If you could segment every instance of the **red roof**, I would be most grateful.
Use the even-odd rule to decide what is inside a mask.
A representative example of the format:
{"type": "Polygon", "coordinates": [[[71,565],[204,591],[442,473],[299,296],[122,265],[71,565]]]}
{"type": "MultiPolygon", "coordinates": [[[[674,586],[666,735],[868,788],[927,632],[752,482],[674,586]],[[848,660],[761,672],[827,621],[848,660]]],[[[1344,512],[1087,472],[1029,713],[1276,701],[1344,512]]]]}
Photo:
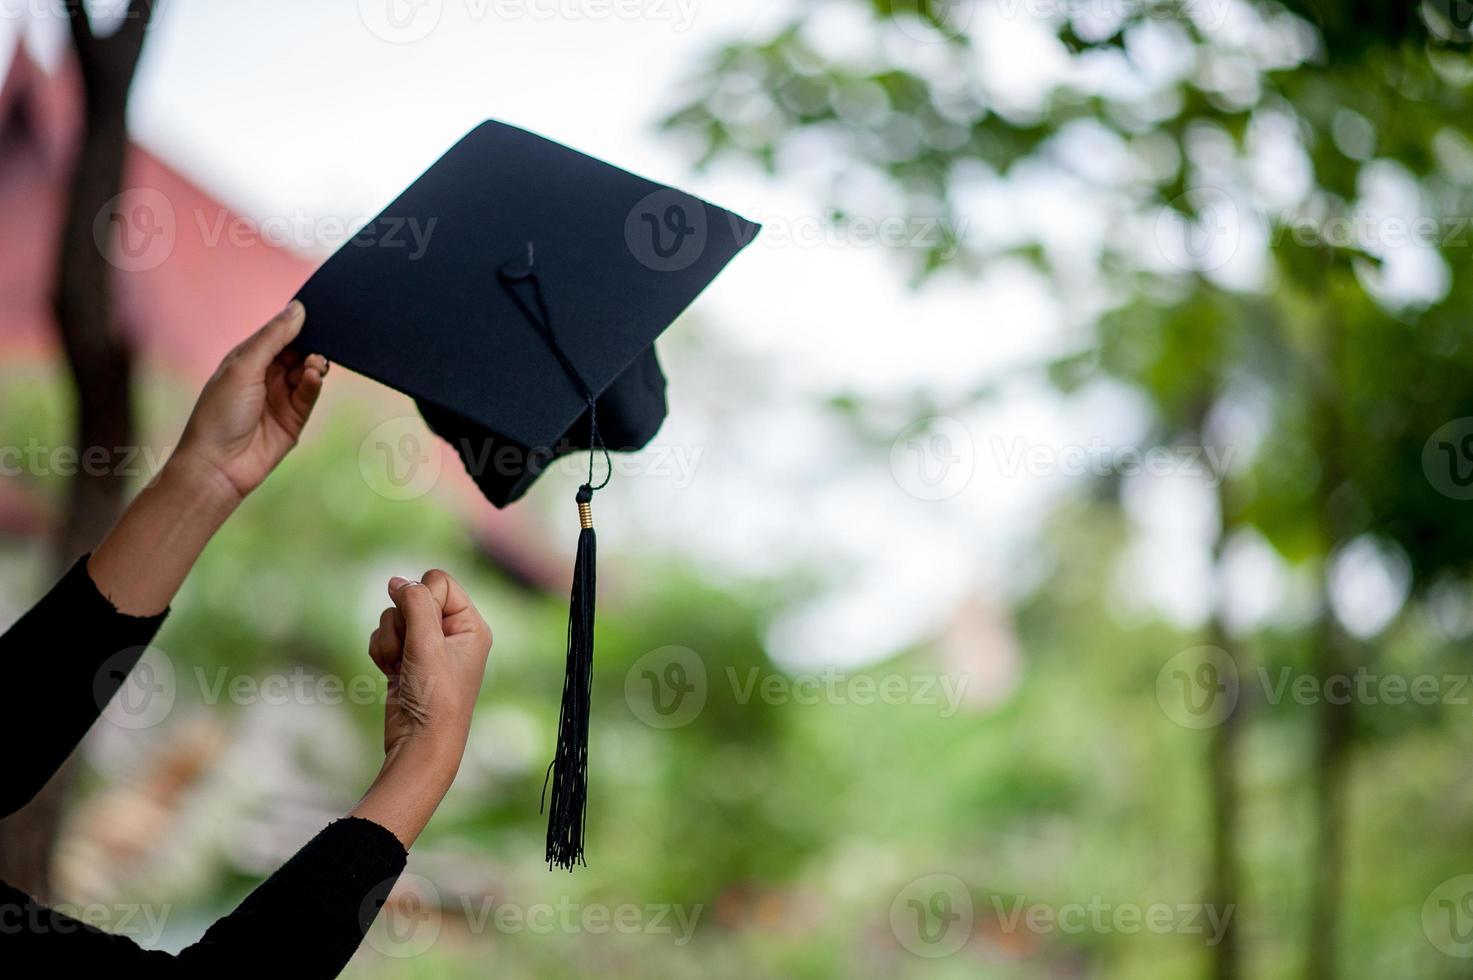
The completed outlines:
{"type": "MultiPolygon", "coordinates": [[[[143,147],[131,143],[125,165],[125,196],[118,211],[137,244],[159,235],[148,253],[114,272],[118,320],[143,353],[187,374],[205,376],[237,341],[281,308],[313,270],[316,262],[260,238],[249,223],[143,147]]],[[[0,343],[50,349],[54,335],[50,307],[56,249],[68,175],[80,129],[80,85],[72,62],[51,77],[38,68],[22,47],[17,49],[0,98],[0,207],[6,215],[0,233],[0,343]]]]}

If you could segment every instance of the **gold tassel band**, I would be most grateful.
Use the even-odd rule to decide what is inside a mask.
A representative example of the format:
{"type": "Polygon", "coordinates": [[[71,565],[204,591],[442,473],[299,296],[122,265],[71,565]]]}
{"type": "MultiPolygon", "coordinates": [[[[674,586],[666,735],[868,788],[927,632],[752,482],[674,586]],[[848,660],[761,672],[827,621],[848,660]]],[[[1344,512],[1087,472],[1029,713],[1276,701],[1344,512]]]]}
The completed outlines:
{"type": "Polygon", "coordinates": [[[591,507],[591,503],[583,502],[579,501],[578,506],[580,522],[582,529],[593,529],[593,523],[591,507]]]}

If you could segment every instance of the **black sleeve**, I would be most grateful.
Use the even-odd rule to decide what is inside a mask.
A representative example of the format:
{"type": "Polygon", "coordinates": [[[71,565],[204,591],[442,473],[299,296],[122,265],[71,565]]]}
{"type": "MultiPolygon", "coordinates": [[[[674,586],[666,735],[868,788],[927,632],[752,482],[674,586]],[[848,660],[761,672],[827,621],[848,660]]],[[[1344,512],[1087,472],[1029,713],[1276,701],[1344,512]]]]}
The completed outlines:
{"type": "Polygon", "coordinates": [[[141,618],[120,613],[98,589],[87,572],[86,555],[37,604],[0,637],[0,667],[6,683],[5,711],[9,730],[16,735],[5,754],[0,789],[0,817],[11,814],[29,802],[76,747],[150,643],[168,612],[141,618]]]}
{"type": "Polygon", "coordinates": [[[262,978],[286,976],[296,980],[327,980],[338,975],[353,954],[405,865],[407,854],[399,840],[381,825],[359,818],[347,818],[329,825],[243,901],[234,912],[215,923],[199,942],[174,955],[142,949],[126,937],[110,935],[39,904],[18,890],[0,884],[0,961],[45,964],[51,974],[119,977],[262,978]]]}

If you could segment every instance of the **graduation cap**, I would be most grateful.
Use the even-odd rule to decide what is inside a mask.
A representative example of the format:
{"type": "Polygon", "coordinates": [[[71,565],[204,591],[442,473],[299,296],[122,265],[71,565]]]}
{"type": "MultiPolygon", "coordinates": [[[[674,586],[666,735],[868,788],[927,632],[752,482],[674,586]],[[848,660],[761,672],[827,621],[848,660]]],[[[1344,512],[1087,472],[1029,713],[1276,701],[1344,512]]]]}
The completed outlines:
{"type": "Polygon", "coordinates": [[[298,294],[309,314],[296,344],[412,396],[431,429],[454,446],[488,501],[501,508],[519,499],[553,460],[575,451],[589,451],[589,476],[576,495],[581,528],[572,588],[565,677],[556,753],[543,788],[548,811],[547,860],[565,869],[582,862],[596,578],[591,498],[612,475],[609,452],[640,449],[654,436],[666,414],[665,383],[652,343],[756,234],[759,226],[689,194],[645,179],[516,127],[489,120],[471,131],[320,268],[298,294]]]}

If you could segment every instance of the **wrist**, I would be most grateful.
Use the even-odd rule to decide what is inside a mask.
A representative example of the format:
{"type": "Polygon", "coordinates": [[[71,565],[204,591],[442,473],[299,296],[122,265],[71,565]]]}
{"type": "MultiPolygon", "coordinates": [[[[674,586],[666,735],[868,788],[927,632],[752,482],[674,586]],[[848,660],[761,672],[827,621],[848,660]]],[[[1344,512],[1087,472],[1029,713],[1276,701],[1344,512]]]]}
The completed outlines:
{"type": "Polygon", "coordinates": [[[408,740],[390,746],[382,767],[368,790],[349,815],[371,820],[395,834],[406,849],[410,848],[426,826],[448,790],[458,767],[460,751],[451,752],[449,746],[408,740]]]}
{"type": "Polygon", "coordinates": [[[438,788],[442,795],[455,780],[464,751],[465,739],[456,741],[430,736],[403,737],[387,747],[381,772],[409,773],[428,790],[438,788]]]}
{"type": "Polygon", "coordinates": [[[217,466],[194,451],[182,448],[173,454],[165,464],[156,482],[159,487],[193,501],[207,512],[219,515],[221,521],[235,510],[245,497],[231,479],[217,466]]]}
{"type": "Polygon", "coordinates": [[[222,485],[208,466],[189,454],[174,454],[144,490],[130,503],[117,523],[97,546],[87,566],[94,582],[120,612],[138,616],[154,616],[165,610],[208,541],[239,504],[239,494],[222,485]]]}

